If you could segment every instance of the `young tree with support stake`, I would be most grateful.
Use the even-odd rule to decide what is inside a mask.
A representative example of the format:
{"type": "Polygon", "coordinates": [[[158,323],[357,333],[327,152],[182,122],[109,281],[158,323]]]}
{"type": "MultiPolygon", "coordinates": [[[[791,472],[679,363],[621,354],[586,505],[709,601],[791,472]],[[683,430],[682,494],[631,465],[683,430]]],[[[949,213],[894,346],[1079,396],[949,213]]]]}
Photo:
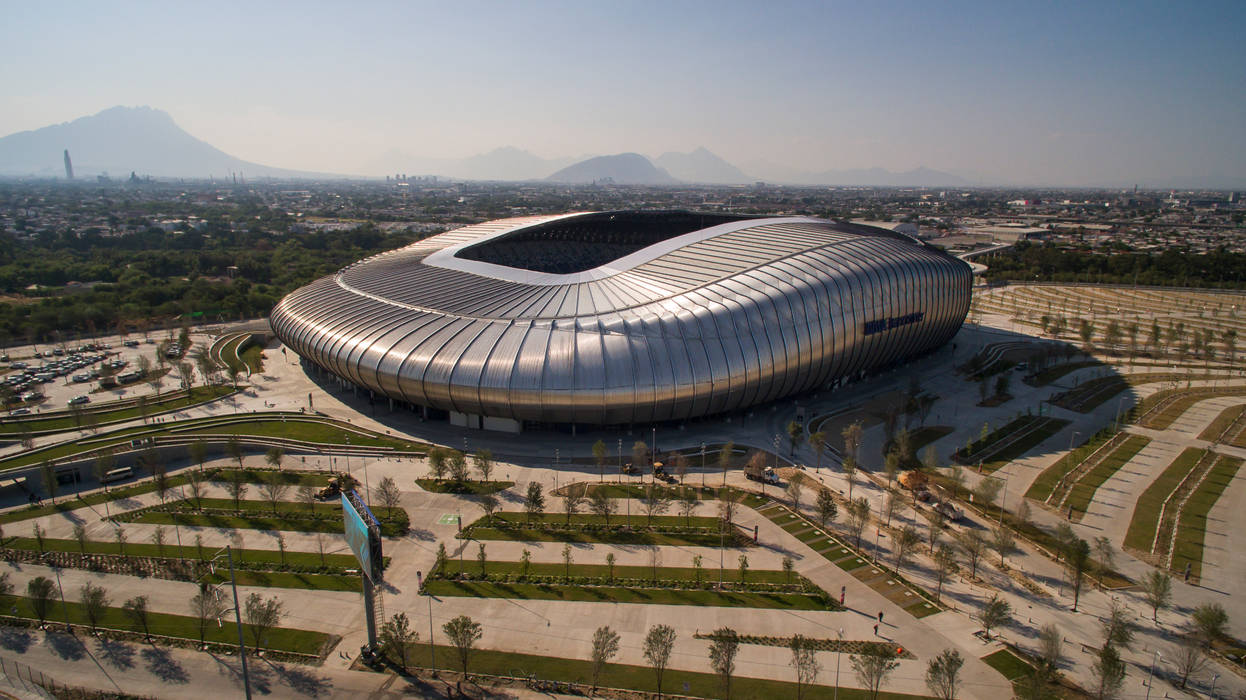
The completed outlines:
{"type": "Polygon", "coordinates": [[[405,613],[398,613],[382,625],[379,634],[380,649],[384,655],[397,663],[402,672],[406,673],[412,645],[418,640],[418,633],[411,627],[410,622],[405,613]]]}
{"type": "Polygon", "coordinates": [[[735,659],[738,652],[740,643],[739,636],[736,631],[728,627],[721,627],[712,632],[709,653],[711,667],[718,677],[724,693],[724,697],[728,699],[731,697],[731,682],[735,669],[735,659]]]}
{"type": "Polygon", "coordinates": [[[277,626],[285,615],[283,605],[275,596],[264,600],[259,593],[250,593],[244,605],[244,620],[250,627],[254,649],[261,649],[268,631],[277,626]]]}
{"type": "Polygon", "coordinates": [[[470,656],[473,647],[483,636],[481,625],[473,621],[469,616],[460,615],[443,624],[443,632],[451,643],[455,647],[463,677],[458,680],[457,687],[458,694],[462,695],[462,680],[468,676],[470,656]]]}
{"type": "Polygon", "coordinates": [[[653,669],[655,673],[658,696],[662,697],[662,680],[666,667],[669,662],[676,636],[674,629],[666,625],[656,625],[650,628],[643,642],[643,656],[653,669]]]}
{"type": "Polygon", "coordinates": [[[850,662],[857,676],[858,680],[870,696],[871,700],[877,700],[882,687],[890,675],[899,666],[890,647],[872,645],[866,647],[861,654],[850,655],[850,662]]]}
{"type": "Polygon", "coordinates": [[[590,657],[592,665],[592,692],[596,692],[600,676],[606,665],[618,653],[620,638],[609,626],[602,626],[595,631],[592,642],[592,649],[590,657]]]}
{"type": "Polygon", "coordinates": [[[200,583],[199,590],[191,599],[190,608],[197,621],[199,640],[201,648],[205,646],[206,631],[209,625],[223,614],[226,609],[220,593],[217,589],[206,583],[200,583]]]}
{"type": "Polygon", "coordinates": [[[945,649],[936,657],[928,661],[925,677],[925,682],[932,695],[940,700],[956,700],[961,685],[960,672],[965,661],[958,651],[951,649],[945,649]]]}
{"type": "Polygon", "coordinates": [[[789,663],[796,672],[796,700],[802,700],[807,689],[815,683],[821,668],[816,659],[816,651],[811,639],[810,640],[798,634],[792,637],[789,644],[789,648],[793,654],[789,663]]]}

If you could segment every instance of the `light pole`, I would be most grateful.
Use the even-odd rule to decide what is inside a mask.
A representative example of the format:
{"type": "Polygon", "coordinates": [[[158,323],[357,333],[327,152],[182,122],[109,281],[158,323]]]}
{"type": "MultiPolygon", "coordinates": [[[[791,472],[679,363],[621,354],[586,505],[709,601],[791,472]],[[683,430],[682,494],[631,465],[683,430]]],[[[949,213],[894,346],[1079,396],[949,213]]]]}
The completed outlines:
{"type": "Polygon", "coordinates": [[[622,447],[622,440],[620,437],[617,441],[618,458],[619,482],[621,484],[622,466],[622,455],[621,451],[622,447]]]}
{"type": "MultiPolygon", "coordinates": [[[[60,567],[56,565],[51,565],[56,577],[58,590],[62,603],[62,608],[64,620],[67,630],[71,630],[70,624],[68,618],[68,610],[59,573],[60,567]]],[[[46,551],[40,559],[46,561],[48,557],[53,553],[46,551]]]]}
{"type": "Polygon", "coordinates": [[[700,452],[702,464],[701,463],[702,479],[702,487],[705,488],[705,480],[706,476],[705,469],[706,447],[705,442],[701,442],[700,447],[700,452]]]}
{"type": "Polygon", "coordinates": [[[1154,650],[1154,651],[1148,674],[1146,685],[1147,689],[1145,698],[1148,700],[1150,695],[1154,669],[1156,661],[1160,656],[1159,649],[1154,650]]]}
{"type": "Polygon", "coordinates": [[[838,696],[839,682],[840,662],[842,651],[842,643],[844,636],[844,632],[843,628],[840,628],[837,633],[838,639],[840,643],[836,648],[837,653],[836,656],[837,660],[836,667],[836,676],[835,687],[833,695],[833,700],[837,700],[838,696]]]}
{"type": "Polygon", "coordinates": [[[241,612],[234,569],[232,562],[232,549],[229,545],[218,551],[209,559],[209,570],[213,574],[216,559],[224,552],[226,556],[230,572],[230,581],[234,602],[233,608],[238,636],[238,645],[246,700],[252,699],[249,677],[249,671],[246,656],[246,651],[243,633],[243,627],[241,619],[241,612]]]}
{"type": "Polygon", "coordinates": [[[428,600],[429,631],[430,665],[433,670],[436,671],[435,656],[435,649],[433,641],[433,626],[432,603],[432,598],[431,593],[424,589],[421,571],[417,571],[417,579],[418,589],[424,593],[428,600]]]}

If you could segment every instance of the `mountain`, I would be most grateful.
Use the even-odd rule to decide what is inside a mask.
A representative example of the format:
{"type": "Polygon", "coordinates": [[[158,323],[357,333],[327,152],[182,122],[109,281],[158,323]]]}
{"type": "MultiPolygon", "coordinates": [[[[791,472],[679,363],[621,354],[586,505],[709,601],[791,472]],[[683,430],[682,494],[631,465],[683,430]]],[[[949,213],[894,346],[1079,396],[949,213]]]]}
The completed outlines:
{"type": "Polygon", "coordinates": [[[957,175],[924,167],[902,172],[893,172],[882,168],[832,169],[815,172],[803,171],[764,161],[745,164],[751,174],[771,182],[788,184],[899,187],[938,186],[970,186],[971,182],[957,175]]]}
{"type": "Polygon", "coordinates": [[[738,184],[752,182],[756,178],[751,178],[735,166],[703,147],[700,147],[689,153],[668,152],[663,154],[654,160],[654,165],[665,170],[678,180],[695,183],[718,184],[738,184]]]}
{"type": "Polygon", "coordinates": [[[498,148],[488,152],[464,158],[433,158],[413,156],[393,149],[381,158],[365,165],[362,172],[401,173],[412,175],[436,175],[445,177],[474,180],[519,181],[544,179],[553,172],[574,163],[579,159],[570,157],[546,159],[521,149],[507,146],[498,148]]]}
{"type": "Polygon", "coordinates": [[[133,171],[139,174],[166,177],[226,177],[231,172],[240,172],[249,177],[309,177],[315,174],[269,167],[236,158],[198,139],[181,129],[166,112],[149,107],[129,107],[118,106],[73,121],[9,135],[0,139],[0,175],[63,175],[62,151],[68,149],[78,177],[108,172],[116,176],[124,176],[133,171]]]}
{"type": "Polygon", "coordinates": [[[616,184],[640,184],[644,185],[673,184],[679,182],[665,171],[657,168],[644,156],[634,153],[625,153],[614,155],[593,157],[562,169],[549,176],[548,181],[578,184],[609,180],[616,184]]]}

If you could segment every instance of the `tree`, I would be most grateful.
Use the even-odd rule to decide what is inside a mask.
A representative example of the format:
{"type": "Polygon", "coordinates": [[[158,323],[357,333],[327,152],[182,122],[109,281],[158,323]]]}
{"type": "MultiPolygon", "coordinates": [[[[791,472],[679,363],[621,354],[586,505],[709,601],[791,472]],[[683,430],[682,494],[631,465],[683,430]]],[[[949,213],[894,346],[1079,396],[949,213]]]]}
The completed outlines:
{"type": "Polygon", "coordinates": [[[620,639],[619,635],[607,626],[601,626],[595,631],[592,641],[591,659],[592,667],[592,677],[593,693],[597,688],[600,675],[608,662],[618,653],[620,639]]]}
{"type": "Polygon", "coordinates": [[[863,653],[850,656],[850,661],[858,680],[865,690],[869,693],[871,700],[877,700],[881,689],[890,675],[899,665],[889,647],[875,646],[867,646],[863,653]]]}
{"type": "Polygon", "coordinates": [[[80,523],[75,523],[73,527],[73,537],[77,542],[81,553],[85,553],[85,544],[87,539],[85,527],[80,523]]]}
{"type": "Polygon", "coordinates": [[[647,457],[649,452],[648,445],[642,440],[636,440],[632,447],[632,463],[634,468],[642,474],[647,470],[647,457]]]}
{"type": "Polygon", "coordinates": [[[33,535],[36,541],[38,549],[41,554],[45,551],[45,531],[39,523],[35,522],[32,526],[33,535]]]}
{"type": "Polygon", "coordinates": [[[39,621],[40,627],[45,626],[48,615],[51,609],[55,587],[53,581],[43,576],[38,576],[28,581],[26,593],[31,609],[39,621]]]}
{"type": "Polygon", "coordinates": [[[147,596],[137,596],[124,602],[122,607],[123,612],[135,627],[140,628],[144,634],[145,639],[150,639],[149,625],[150,623],[150,612],[148,606],[149,600],[147,596]]]}
{"type": "Polygon", "coordinates": [[[896,533],[893,539],[894,553],[894,567],[898,573],[906,562],[912,555],[913,550],[922,540],[917,530],[911,525],[905,525],[900,531],[896,533]]]}
{"type": "Polygon", "coordinates": [[[802,494],[803,488],[801,484],[797,479],[793,478],[789,482],[786,488],[786,493],[792,503],[792,507],[794,511],[799,511],[799,505],[802,494]]]}
{"type": "Polygon", "coordinates": [[[468,464],[466,456],[462,451],[452,449],[448,451],[447,466],[451,479],[455,482],[461,484],[466,482],[469,478],[468,464]]]}
{"type": "Polygon", "coordinates": [[[285,453],[284,449],[278,446],[275,446],[267,450],[265,457],[266,463],[271,467],[278,470],[282,469],[282,464],[285,453]]]}
{"type": "MultiPolygon", "coordinates": [[[[610,581],[613,581],[614,577],[614,570],[616,558],[613,552],[609,552],[606,557],[606,561],[608,568],[608,576],[610,581]]],[[[694,565],[698,562],[694,556],[694,558],[694,565]]]]}
{"type": "Polygon", "coordinates": [[[1177,643],[1169,649],[1168,656],[1172,662],[1180,679],[1180,688],[1186,688],[1189,677],[1201,671],[1207,663],[1207,658],[1204,653],[1202,645],[1197,637],[1189,634],[1179,636],[1177,643]]]}
{"type": "Polygon", "coordinates": [[[814,684],[821,669],[820,665],[816,659],[815,648],[811,640],[797,634],[792,637],[789,643],[789,648],[793,654],[789,664],[794,668],[796,675],[796,700],[802,700],[808,687],[814,684]]]}
{"type": "Polygon", "coordinates": [[[480,497],[478,504],[483,511],[487,519],[491,522],[494,512],[500,507],[500,502],[497,497],[492,494],[485,494],[480,497]]]}
{"type": "Polygon", "coordinates": [[[746,573],[749,567],[749,562],[747,556],[741,553],[738,558],[738,567],[740,578],[740,582],[742,585],[745,581],[746,573]]]}
{"type": "Polygon", "coordinates": [[[410,653],[410,648],[418,638],[418,633],[411,628],[410,622],[405,613],[398,613],[382,625],[379,634],[380,647],[383,654],[387,657],[397,662],[401,670],[405,672],[407,668],[407,663],[410,653]]]}
{"type": "Polygon", "coordinates": [[[599,481],[604,481],[604,466],[607,456],[607,448],[604,442],[599,439],[592,445],[592,452],[595,462],[599,469],[599,481]]]}
{"type": "MultiPolygon", "coordinates": [[[[206,484],[200,473],[193,471],[187,474],[187,485],[190,491],[191,499],[194,501],[196,510],[202,510],[202,499],[206,491],[206,484]]],[[[312,487],[304,487],[309,489],[312,487]]]]}
{"type": "Polygon", "coordinates": [[[680,485],[682,486],[689,468],[689,461],[687,456],[681,452],[674,453],[673,459],[675,474],[678,476],[680,485]]]}
{"type": "Polygon", "coordinates": [[[1129,620],[1127,612],[1123,605],[1115,599],[1111,599],[1107,616],[1102,621],[1102,631],[1105,646],[1113,646],[1123,649],[1130,649],[1134,636],[1134,624],[1129,620]]]}
{"type": "Polygon", "coordinates": [[[1049,624],[1042,627],[1039,634],[1039,648],[1042,661],[1053,668],[1058,668],[1063,660],[1063,637],[1056,625],[1049,624]]]}
{"type": "Polygon", "coordinates": [[[244,453],[239,439],[235,436],[230,436],[226,442],[226,452],[237,462],[239,471],[243,468],[244,453]]]}
{"type": "Polygon", "coordinates": [[[480,574],[483,580],[487,573],[487,559],[486,546],[484,542],[479,542],[478,545],[477,561],[480,569],[480,574]]]}
{"type": "Polygon", "coordinates": [[[571,517],[576,514],[583,503],[584,499],[584,495],[587,485],[582,485],[577,489],[577,484],[573,484],[566,487],[566,494],[563,499],[564,510],[566,517],[566,524],[570,524],[571,517]]]}
{"type": "Polygon", "coordinates": [[[533,516],[543,517],[545,506],[545,500],[542,487],[540,483],[534,481],[529,483],[524,501],[524,505],[527,521],[530,523],[533,516]]]}
{"type": "Polygon", "coordinates": [[[114,453],[110,450],[101,450],[95,454],[93,465],[93,474],[97,480],[104,486],[106,493],[109,489],[104,480],[105,475],[115,467],[115,458],[114,453]]]}
{"type": "Polygon", "coordinates": [[[240,469],[227,472],[225,483],[225,487],[234,503],[235,512],[239,510],[241,498],[247,493],[249,487],[246,481],[246,474],[240,469]]]}
{"type": "Polygon", "coordinates": [[[887,488],[890,489],[893,482],[897,477],[902,466],[901,457],[898,451],[893,448],[887,452],[884,458],[884,471],[887,477],[887,488]]]}
{"type": "Polygon", "coordinates": [[[58,484],[56,479],[55,464],[52,460],[44,460],[40,465],[40,470],[45,490],[51,498],[54,506],[56,503],[56,497],[58,490],[58,484]]]}
{"type": "Polygon", "coordinates": [[[1074,591],[1074,602],[1072,610],[1076,612],[1080,597],[1080,593],[1085,573],[1089,566],[1091,560],[1089,544],[1085,540],[1075,537],[1073,542],[1069,546],[1066,552],[1066,563],[1070,570],[1071,576],[1071,581],[1074,591]]]}
{"type": "Polygon", "coordinates": [[[254,648],[258,649],[262,648],[268,632],[279,624],[281,620],[286,614],[281,603],[276,596],[264,599],[257,593],[251,593],[247,598],[244,605],[244,620],[249,625],[254,648]]]}
{"type": "Polygon", "coordinates": [[[940,700],[956,700],[961,682],[960,673],[964,660],[959,652],[953,649],[945,649],[937,656],[929,660],[925,676],[925,682],[932,695],[940,700]]]}
{"type": "Polygon", "coordinates": [[[478,450],[473,457],[473,466],[480,475],[481,481],[486,482],[490,480],[494,467],[494,461],[492,451],[486,448],[478,450]]]}
{"type": "Polygon", "coordinates": [[[851,502],[855,479],[855,474],[857,470],[857,463],[855,458],[851,455],[846,455],[842,462],[842,468],[849,487],[848,497],[851,502]]]}
{"type": "Polygon", "coordinates": [[[692,514],[696,509],[699,503],[698,495],[695,489],[681,487],[678,499],[678,504],[680,513],[685,519],[685,526],[690,525],[690,518],[692,514]]]}
{"type": "Polygon", "coordinates": [[[983,626],[985,635],[989,640],[991,630],[997,627],[1005,625],[1011,620],[1012,612],[1010,604],[996,593],[984,605],[978,616],[980,622],[983,626]]]}
{"type": "Polygon", "coordinates": [[[992,530],[991,545],[1000,556],[1000,566],[1004,567],[1006,557],[1017,550],[1015,537],[1007,526],[1000,525],[992,530]]]}
{"type": "Polygon", "coordinates": [[[1001,493],[1003,482],[999,479],[992,477],[984,477],[974,487],[972,492],[973,502],[979,504],[988,509],[994,505],[995,501],[1001,493]]]}
{"type": "Polygon", "coordinates": [[[280,474],[270,472],[265,475],[260,486],[260,490],[265,499],[268,500],[272,508],[273,514],[277,513],[278,504],[290,489],[290,485],[283,480],[280,474]]]}
{"type": "Polygon", "coordinates": [[[393,509],[397,508],[400,502],[401,495],[399,489],[395,480],[391,476],[386,476],[378,482],[378,486],[374,488],[375,499],[392,515],[393,509]]]}
{"type": "Polygon", "coordinates": [[[731,465],[731,456],[735,451],[735,443],[728,440],[724,446],[718,449],[718,468],[723,474],[723,483],[726,484],[726,471],[731,465]]]}
{"type": "Polygon", "coordinates": [[[665,488],[654,484],[646,486],[642,500],[642,504],[646,513],[648,524],[652,525],[652,518],[656,515],[660,515],[666,512],[670,506],[670,496],[665,488]]]}
{"type": "Polygon", "coordinates": [[[923,517],[927,520],[928,528],[929,547],[931,552],[934,552],[936,542],[944,526],[946,518],[943,512],[937,508],[932,508],[922,512],[923,517]]]}
{"type": "Polygon", "coordinates": [[[1097,659],[1092,666],[1091,671],[1093,682],[1093,694],[1097,700],[1110,700],[1116,698],[1123,685],[1126,672],[1126,667],[1119,654],[1115,648],[1109,645],[1102,648],[1097,659]]]}
{"type": "Polygon", "coordinates": [[[790,556],[784,555],[781,561],[781,565],[786,577],[786,583],[790,584],[794,568],[794,562],[790,556]]]}
{"type": "Polygon", "coordinates": [[[869,522],[870,512],[870,505],[866,497],[862,497],[850,502],[848,508],[848,523],[849,529],[855,540],[855,547],[860,550],[862,534],[869,522]]]}
{"type": "Polygon", "coordinates": [[[304,484],[297,491],[297,500],[306,505],[309,512],[314,511],[316,499],[316,490],[312,485],[304,484]]]}
{"type": "Polygon", "coordinates": [[[588,508],[596,515],[603,518],[608,527],[610,516],[616,511],[618,506],[614,499],[609,498],[605,491],[601,489],[596,489],[590,494],[588,508]]]}
{"type": "Polygon", "coordinates": [[[522,552],[520,561],[521,565],[521,578],[526,580],[530,570],[531,562],[531,552],[525,548],[522,552]]]}
{"type": "Polygon", "coordinates": [[[828,522],[832,522],[837,519],[838,511],[838,506],[830,489],[820,488],[817,494],[815,504],[816,513],[822,528],[826,528],[828,522]]]}
{"type": "Polygon", "coordinates": [[[826,447],[826,434],[822,431],[818,431],[811,434],[809,438],[810,446],[814,449],[816,458],[815,469],[820,469],[820,463],[823,457],[826,447]]]}
{"type": "Polygon", "coordinates": [[[731,698],[731,681],[735,668],[735,659],[738,652],[740,641],[737,632],[727,626],[713,630],[709,651],[710,666],[717,675],[722,686],[725,698],[731,698]]]}
{"type": "Polygon", "coordinates": [[[1099,560],[1098,567],[1102,575],[1105,574],[1114,568],[1115,551],[1109,537],[1096,537],[1093,543],[1094,552],[1098,556],[1099,560]]]}
{"type": "Polygon", "coordinates": [[[797,446],[803,441],[804,435],[804,426],[796,421],[790,421],[787,426],[787,430],[790,446],[790,454],[794,457],[797,446]]]}
{"type": "Polygon", "coordinates": [[[863,436],[864,430],[863,424],[859,421],[856,421],[844,428],[841,434],[845,448],[845,456],[853,458],[854,464],[859,455],[859,450],[863,436]]]}
{"type": "Polygon", "coordinates": [[[676,637],[675,630],[667,625],[656,625],[650,628],[643,642],[643,656],[655,672],[658,696],[662,696],[662,678],[670,657],[676,637]]]}
{"type": "Polygon", "coordinates": [[[899,495],[895,492],[889,491],[883,507],[886,520],[886,526],[890,528],[890,522],[897,508],[901,505],[899,495]]]}
{"type": "Polygon", "coordinates": [[[211,622],[216,620],[223,614],[225,607],[219,590],[205,583],[201,583],[198,592],[190,601],[190,608],[197,621],[199,637],[201,648],[205,643],[206,630],[211,622]]]}
{"type": "Polygon", "coordinates": [[[955,552],[953,548],[945,544],[940,546],[934,555],[935,572],[937,581],[936,600],[940,600],[942,587],[947,578],[957,567],[955,552]]]}
{"type": "Polygon", "coordinates": [[[438,446],[432,448],[428,451],[427,458],[431,473],[435,480],[440,481],[444,479],[447,471],[447,453],[445,448],[438,446]]]}
{"type": "Polygon", "coordinates": [[[1205,603],[1196,607],[1190,616],[1189,628],[1209,647],[1213,642],[1228,635],[1228,616],[1224,607],[1218,603],[1205,603]]]}
{"type": "Polygon", "coordinates": [[[723,530],[730,529],[733,523],[734,517],[737,514],[740,503],[740,495],[736,493],[725,491],[719,495],[718,507],[720,523],[723,530]]]}
{"type": "MultiPolygon", "coordinates": [[[[470,655],[473,647],[482,637],[482,629],[480,624],[473,621],[469,616],[460,615],[443,624],[443,632],[455,648],[463,676],[467,676],[469,667],[470,655]]],[[[460,696],[462,679],[460,679],[457,685],[460,696]]]]}
{"type": "Polygon", "coordinates": [[[164,555],[164,549],[167,539],[167,529],[162,526],[157,526],[153,531],[151,536],[152,542],[157,546],[158,556],[163,557],[164,555]]]}
{"type": "Polygon", "coordinates": [[[570,568],[573,562],[573,554],[572,549],[569,543],[565,543],[562,552],[562,557],[564,565],[564,577],[569,583],[570,577],[570,568]]]}

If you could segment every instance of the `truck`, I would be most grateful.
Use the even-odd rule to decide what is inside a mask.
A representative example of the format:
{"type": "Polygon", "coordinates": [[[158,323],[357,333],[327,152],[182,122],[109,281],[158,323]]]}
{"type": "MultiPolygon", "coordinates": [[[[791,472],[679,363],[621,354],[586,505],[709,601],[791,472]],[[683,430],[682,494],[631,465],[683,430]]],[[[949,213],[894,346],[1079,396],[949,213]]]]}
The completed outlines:
{"type": "Polygon", "coordinates": [[[779,483],[779,479],[773,468],[769,467],[761,467],[750,464],[745,467],[745,475],[748,479],[774,485],[779,483]]]}

